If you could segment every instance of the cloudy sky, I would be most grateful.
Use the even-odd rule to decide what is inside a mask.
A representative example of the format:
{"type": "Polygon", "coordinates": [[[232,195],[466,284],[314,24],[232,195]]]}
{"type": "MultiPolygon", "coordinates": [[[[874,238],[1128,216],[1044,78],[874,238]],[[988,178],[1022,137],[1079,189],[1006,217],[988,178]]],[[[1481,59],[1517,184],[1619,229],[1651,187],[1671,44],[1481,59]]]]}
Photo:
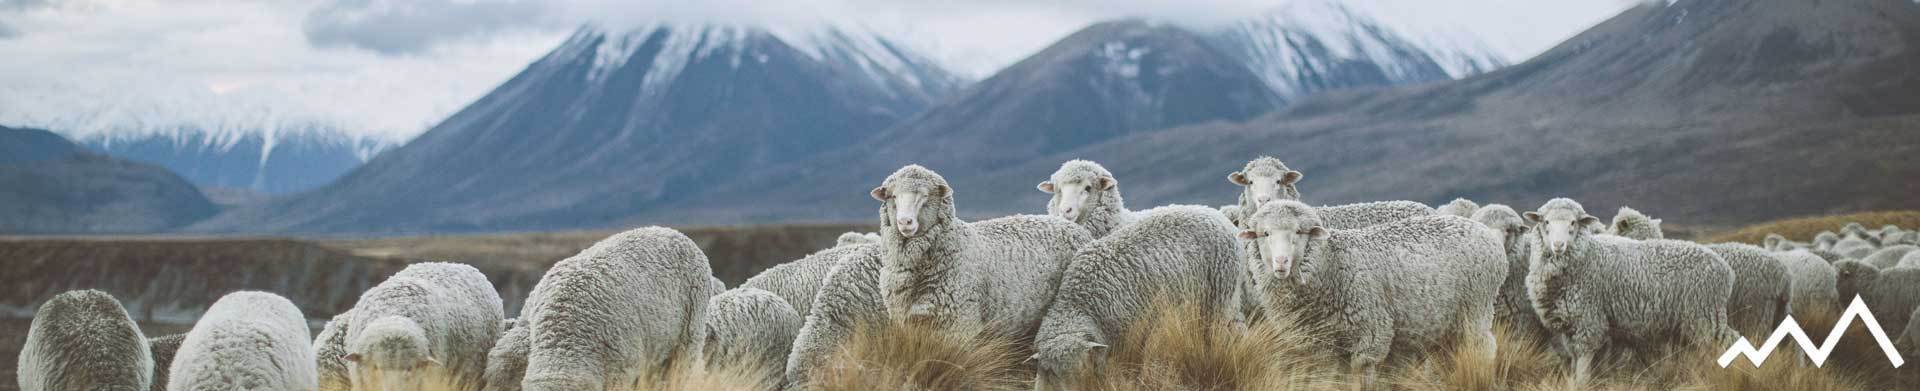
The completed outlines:
{"type": "MultiPolygon", "coordinates": [[[[807,26],[826,20],[876,31],[906,43],[960,73],[980,78],[1092,22],[1123,17],[1147,17],[1204,28],[1283,6],[1284,0],[601,0],[0,0],[0,125],[46,127],[75,136],[190,128],[236,131],[330,129],[396,143],[412,137],[516,73],[585,22],[616,28],[658,21],[807,26]]],[[[1401,30],[1474,36],[1513,62],[1527,58],[1633,4],[1634,0],[1348,0],[1351,5],[1401,30]]]]}

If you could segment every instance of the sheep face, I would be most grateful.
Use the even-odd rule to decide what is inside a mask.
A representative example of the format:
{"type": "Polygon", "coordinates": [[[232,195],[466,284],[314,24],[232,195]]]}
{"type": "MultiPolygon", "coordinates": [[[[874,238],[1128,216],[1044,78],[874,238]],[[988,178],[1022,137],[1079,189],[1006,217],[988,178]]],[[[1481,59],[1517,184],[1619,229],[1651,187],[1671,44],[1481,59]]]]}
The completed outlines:
{"type": "Polygon", "coordinates": [[[1814,242],[1815,249],[1824,250],[1830,250],[1840,239],[1839,235],[1830,231],[1824,231],[1816,235],[1814,242]]]}
{"type": "Polygon", "coordinates": [[[927,221],[928,218],[937,219],[944,218],[942,214],[930,209],[949,206],[950,189],[944,179],[931,171],[916,165],[910,165],[901,169],[891,176],[880,186],[873,189],[869,194],[875,199],[883,202],[883,210],[888,211],[882,222],[882,226],[892,226],[904,237],[916,237],[924,232],[924,226],[945,223],[941,221],[927,221]]]}
{"type": "Polygon", "coordinates": [[[440,364],[430,353],[424,330],[416,323],[408,318],[396,316],[385,316],[370,322],[362,331],[358,339],[351,341],[348,354],[341,358],[354,364],[354,377],[363,383],[378,383],[385,386],[375,389],[408,389],[411,385],[401,383],[419,378],[412,374],[424,371],[440,364]]]}
{"type": "Polygon", "coordinates": [[[1037,185],[1038,190],[1053,195],[1048,205],[1048,214],[1079,222],[1105,193],[1116,189],[1117,181],[1111,173],[1097,163],[1084,160],[1073,160],[1063,164],[1049,179],[1037,185]]]}
{"type": "Polygon", "coordinates": [[[1284,279],[1290,276],[1299,276],[1301,281],[1306,281],[1309,267],[1304,262],[1309,247],[1314,241],[1323,240],[1328,233],[1319,217],[1309,206],[1292,200],[1281,200],[1265,204],[1250,220],[1250,228],[1239,233],[1239,238],[1255,241],[1259,258],[1266,267],[1265,272],[1271,273],[1273,278],[1284,279]]]}
{"type": "Polygon", "coordinates": [[[1037,353],[1031,358],[1038,362],[1036,366],[1035,390],[1067,390],[1070,378],[1085,371],[1098,371],[1106,364],[1109,350],[1108,346],[1093,341],[1084,334],[1075,334],[1052,339],[1037,347],[1037,353]]]}
{"type": "Polygon", "coordinates": [[[1864,286],[1869,285],[1878,278],[1879,269],[1869,264],[1855,260],[1849,259],[1833,263],[1836,270],[1836,289],[1843,302],[1849,301],[1861,291],[1864,286]]]}
{"type": "Polygon", "coordinates": [[[1870,237],[1864,225],[1855,222],[1853,223],[1849,223],[1843,226],[1841,232],[1845,237],[1862,238],[1870,237]]]}
{"type": "Polygon", "coordinates": [[[1304,176],[1301,172],[1288,170],[1282,165],[1278,165],[1276,160],[1274,165],[1250,164],[1247,169],[1230,174],[1228,178],[1230,182],[1245,187],[1243,197],[1251,203],[1251,207],[1257,207],[1271,201],[1280,200],[1297,200],[1299,194],[1294,184],[1304,176]]]}
{"type": "Polygon", "coordinates": [[[1787,251],[1784,245],[1786,241],[1785,237],[1776,233],[1770,233],[1763,239],[1763,247],[1773,251],[1787,251]]]}
{"type": "Polygon", "coordinates": [[[1493,230],[1502,234],[1503,244],[1510,248],[1521,242],[1522,238],[1531,228],[1520,215],[1507,206],[1495,204],[1481,208],[1473,215],[1473,220],[1493,230]]]}
{"type": "Polygon", "coordinates": [[[1540,243],[1550,255],[1565,255],[1574,240],[1579,237],[1592,235],[1591,227],[1598,225],[1599,219],[1584,212],[1579,204],[1569,199],[1559,198],[1550,201],[1535,212],[1526,212],[1523,217],[1536,233],[1540,243]]]}

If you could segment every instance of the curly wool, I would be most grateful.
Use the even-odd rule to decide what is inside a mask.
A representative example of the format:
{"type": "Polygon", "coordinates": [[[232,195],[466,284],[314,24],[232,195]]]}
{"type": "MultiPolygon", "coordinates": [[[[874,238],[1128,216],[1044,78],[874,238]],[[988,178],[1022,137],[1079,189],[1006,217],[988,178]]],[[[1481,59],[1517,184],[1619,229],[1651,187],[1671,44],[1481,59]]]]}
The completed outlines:
{"type": "Polygon", "coordinates": [[[347,329],[345,343],[349,355],[361,357],[360,361],[347,363],[349,376],[357,383],[379,371],[384,382],[399,382],[417,388],[430,378],[444,379],[458,385],[480,385],[484,374],[486,355],[501,332],[504,315],[502,300],[485,275],[471,266],[457,263],[429,262],[412,264],[364,293],[354,307],[347,329]],[[412,326],[398,325],[391,329],[372,327],[387,318],[403,319],[412,326]],[[438,361],[438,367],[425,371],[410,371],[419,362],[426,359],[438,361]]]}
{"type": "Polygon", "coordinates": [[[1837,272],[1833,265],[1812,252],[1803,249],[1790,251],[1778,251],[1769,253],[1787,269],[1792,281],[1791,307],[1794,312],[1835,310],[1839,309],[1838,294],[1835,284],[1837,272]]]}
{"type": "Polygon", "coordinates": [[[1478,209],[1474,215],[1473,220],[1501,235],[1507,269],[1496,300],[1496,320],[1510,326],[1513,331],[1534,337],[1536,341],[1548,341],[1550,335],[1535,312],[1525,286],[1530,254],[1535,243],[1533,235],[1527,235],[1530,228],[1518,213],[1509,206],[1501,204],[1490,204],[1478,209]]]}
{"type": "Polygon", "coordinates": [[[325,324],[313,343],[318,374],[319,391],[346,391],[352,389],[352,382],[348,363],[341,357],[348,353],[346,346],[347,328],[353,315],[351,309],[335,316],[325,324]]]}
{"type": "Polygon", "coordinates": [[[308,327],[300,310],[286,298],[267,292],[243,291],[228,294],[216,301],[198,321],[183,341],[171,366],[168,391],[218,391],[242,389],[271,390],[309,390],[318,388],[313,349],[308,340],[308,327]]]}
{"type": "Polygon", "coordinates": [[[1759,247],[1741,243],[1717,243],[1706,246],[1724,260],[1735,274],[1733,290],[1727,303],[1728,324],[1743,335],[1765,335],[1778,325],[1791,312],[1792,304],[1793,279],[1788,268],[1768,251],[1759,247]]]}
{"type": "MultiPolygon", "coordinates": [[[[1574,362],[1573,378],[1584,381],[1593,357],[1599,349],[1610,345],[1635,350],[1662,347],[1672,340],[1695,344],[1712,344],[1728,340],[1737,335],[1726,323],[1727,301],[1733,289],[1734,273],[1724,260],[1706,247],[1688,242],[1665,240],[1638,241],[1610,235],[1595,235],[1578,228],[1562,254],[1550,254],[1544,245],[1533,247],[1526,284],[1537,314],[1566,350],[1563,354],[1574,362]]],[[[1545,243],[1543,224],[1548,221],[1575,221],[1591,217],[1576,201],[1560,198],[1549,201],[1535,212],[1541,219],[1528,218],[1539,243],[1545,243]]]]}
{"type": "Polygon", "coordinates": [[[1455,199],[1439,207],[1435,208],[1435,213],[1440,214],[1457,216],[1471,219],[1482,206],[1470,200],[1463,198],[1455,198],[1455,199]]]}
{"type": "Polygon", "coordinates": [[[1357,229],[1406,220],[1414,218],[1435,215],[1436,211],[1427,205],[1410,201],[1382,201],[1330,206],[1316,207],[1327,228],[1338,229],[1357,229]]]}
{"type": "MultiPolygon", "coordinates": [[[[1322,235],[1309,235],[1290,275],[1273,269],[1268,262],[1254,262],[1259,284],[1271,303],[1284,303],[1309,321],[1327,323],[1350,363],[1370,383],[1375,365],[1400,355],[1410,358],[1451,347],[1456,342],[1481,349],[1488,358],[1494,354],[1495,344],[1491,331],[1495,297],[1508,269],[1500,235],[1476,222],[1455,216],[1426,216],[1359,229],[1327,229],[1317,209],[1295,201],[1285,200],[1264,204],[1249,223],[1259,236],[1290,235],[1317,227],[1325,229],[1322,235]]],[[[1264,244],[1257,259],[1273,258],[1264,244]]]]}
{"type": "Polygon", "coordinates": [[[911,164],[888,177],[880,188],[893,195],[916,193],[927,197],[918,213],[918,234],[909,238],[893,226],[897,198],[890,197],[882,203],[882,269],[880,283],[889,318],[897,323],[924,323],[951,335],[973,336],[985,333],[1031,339],[1063,273],[1078,248],[1091,240],[1091,234],[1070,221],[1058,217],[1018,215],[971,223],[960,220],[953,204],[953,190],[936,172],[911,164]]]}
{"type": "Polygon", "coordinates": [[[150,389],[155,369],[150,346],[138,327],[118,301],[109,294],[96,290],[78,290],[58,294],[41,305],[36,311],[17,361],[16,376],[20,389],[27,391],[93,390],[138,391],[150,389]]]}
{"type": "Polygon", "coordinates": [[[1139,218],[1145,213],[1127,210],[1115,176],[1098,163],[1085,160],[1073,160],[1065,163],[1042,184],[1043,190],[1053,194],[1047,206],[1047,214],[1073,220],[1096,238],[1102,238],[1139,218]],[[1075,216],[1068,216],[1063,199],[1064,191],[1045,190],[1046,186],[1063,188],[1083,185],[1087,193],[1081,211],[1075,216]],[[1104,181],[1108,186],[1101,186],[1104,181]]]}
{"type": "Polygon", "coordinates": [[[707,258],[693,241],[678,231],[660,227],[644,227],[616,234],[552,266],[532,291],[522,317],[527,323],[530,343],[527,366],[522,385],[526,390],[568,390],[617,388],[642,386],[643,377],[658,375],[681,359],[694,360],[701,349],[700,326],[704,324],[710,266],[707,258]]]}
{"type": "Polygon", "coordinates": [[[148,342],[153,361],[152,391],[163,391],[169,375],[168,370],[186,336],[184,333],[165,336],[149,338],[148,342]]]}
{"type": "Polygon", "coordinates": [[[1837,271],[1836,288],[1841,297],[1849,301],[1856,296],[1863,299],[1881,323],[1884,330],[1903,330],[1907,327],[1911,311],[1920,306],[1920,269],[1898,268],[1881,270],[1863,262],[1848,260],[1835,263],[1837,271]]]}
{"type": "Polygon", "coordinates": [[[484,391],[517,391],[521,389],[521,384],[526,371],[529,346],[529,329],[521,319],[514,319],[506,322],[507,328],[489,352],[484,378],[485,382],[484,391]]]}
{"type": "Polygon", "coordinates": [[[1895,267],[1900,268],[1920,268],[1920,252],[1912,252],[1903,256],[1901,260],[1895,267]]]}
{"type": "Polygon", "coordinates": [[[1824,231],[1814,236],[1813,245],[1814,249],[1831,251],[1833,246],[1841,239],[1839,235],[1830,231],[1824,231]]]}
{"type": "Polygon", "coordinates": [[[1242,256],[1232,223],[1215,209],[1197,206],[1173,206],[1154,209],[1138,221],[1082,247],[1074,257],[1045,316],[1035,337],[1039,372],[1036,388],[1043,388],[1084,367],[1101,365],[1085,361],[1105,361],[1105,356],[1089,349],[1116,343],[1152,309],[1158,299],[1200,308],[1201,319],[1220,322],[1241,321],[1242,256]]]}
{"type": "Polygon", "coordinates": [[[862,245],[863,250],[846,253],[834,261],[829,276],[819,289],[810,311],[805,316],[802,327],[797,333],[786,361],[785,375],[788,386],[802,389],[810,379],[813,371],[825,364],[835,350],[849,339],[855,331],[884,322],[887,316],[880,289],[880,275],[882,264],[878,248],[862,245]]]}
{"type": "Polygon", "coordinates": [[[1637,240],[1664,239],[1664,235],[1661,228],[1661,220],[1652,218],[1632,208],[1623,206],[1618,211],[1609,226],[1609,233],[1619,236],[1637,240]]]}
{"type": "Polygon", "coordinates": [[[880,237],[878,233],[853,231],[844,233],[837,238],[834,247],[842,247],[856,245],[879,243],[880,237]]]}
{"type": "Polygon", "coordinates": [[[844,257],[850,254],[878,251],[878,246],[871,244],[834,247],[810,254],[800,259],[774,266],[747,280],[738,287],[764,290],[779,296],[788,302],[798,314],[804,315],[810,312],[814,297],[836,264],[844,257]]]}
{"type": "MultiPolygon", "coordinates": [[[[1242,170],[1235,173],[1248,177],[1278,177],[1286,173],[1294,172],[1278,159],[1268,156],[1260,156],[1250,161],[1243,166],[1242,170]]],[[[1250,189],[1243,185],[1243,189],[1239,196],[1238,203],[1241,214],[1250,215],[1257,211],[1256,200],[1251,193],[1250,189]]],[[[1296,183],[1286,183],[1281,189],[1278,199],[1295,200],[1300,200],[1301,196],[1296,183]]],[[[1240,219],[1247,216],[1231,217],[1230,218],[1240,219]]]]}
{"type": "Polygon", "coordinates": [[[1881,269],[1889,269],[1898,266],[1903,258],[1910,254],[1920,250],[1920,246],[1906,245],[1896,245],[1881,248],[1859,260],[1881,269]]]}
{"type": "MultiPolygon", "coordinates": [[[[1913,322],[1909,321],[1906,326],[1900,333],[1895,344],[1902,355],[1909,357],[1920,357],[1920,322],[1913,322]]],[[[1909,319],[1920,319],[1920,308],[1916,308],[1913,312],[1909,314],[1909,319]]]]}
{"type": "Polygon", "coordinates": [[[741,288],[728,291],[709,300],[704,348],[704,358],[709,367],[722,366],[739,369],[768,376],[759,382],[765,389],[776,389],[781,383],[787,357],[795,337],[802,325],[803,319],[783,298],[767,291],[751,288],[741,288]]]}

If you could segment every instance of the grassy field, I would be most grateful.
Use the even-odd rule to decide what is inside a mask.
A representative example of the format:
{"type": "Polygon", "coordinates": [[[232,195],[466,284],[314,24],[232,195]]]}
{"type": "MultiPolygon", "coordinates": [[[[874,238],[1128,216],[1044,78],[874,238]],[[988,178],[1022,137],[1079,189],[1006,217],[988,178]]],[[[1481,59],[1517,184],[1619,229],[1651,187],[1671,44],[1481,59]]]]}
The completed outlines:
{"type": "Polygon", "coordinates": [[[1724,232],[1713,233],[1706,236],[1704,242],[1741,242],[1759,245],[1768,233],[1778,233],[1792,240],[1807,241],[1822,231],[1839,231],[1840,227],[1851,222],[1858,222],[1870,229],[1878,229],[1886,225],[1894,225],[1908,229],[1920,228],[1920,211],[1878,211],[1842,215],[1803,217],[1757,224],[1724,232]]]}

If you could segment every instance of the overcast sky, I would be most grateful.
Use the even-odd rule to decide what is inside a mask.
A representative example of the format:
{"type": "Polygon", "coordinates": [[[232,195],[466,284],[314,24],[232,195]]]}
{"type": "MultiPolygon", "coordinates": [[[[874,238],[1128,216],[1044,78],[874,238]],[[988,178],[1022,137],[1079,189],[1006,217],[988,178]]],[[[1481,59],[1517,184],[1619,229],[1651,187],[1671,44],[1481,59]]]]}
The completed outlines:
{"type": "MultiPolygon", "coordinates": [[[[325,128],[396,142],[410,138],[488,91],[560,42],[574,27],[590,22],[617,28],[657,21],[806,26],[824,20],[871,29],[902,41],[964,75],[980,78],[1092,22],[1123,17],[1144,17],[1201,27],[1248,17],[1280,6],[1288,0],[627,0],[0,0],[0,125],[48,127],[72,135],[191,127],[234,130],[325,128]]],[[[1513,62],[1525,59],[1633,4],[1632,0],[1350,0],[1351,5],[1403,30],[1462,34],[1479,39],[1513,62]]]]}

